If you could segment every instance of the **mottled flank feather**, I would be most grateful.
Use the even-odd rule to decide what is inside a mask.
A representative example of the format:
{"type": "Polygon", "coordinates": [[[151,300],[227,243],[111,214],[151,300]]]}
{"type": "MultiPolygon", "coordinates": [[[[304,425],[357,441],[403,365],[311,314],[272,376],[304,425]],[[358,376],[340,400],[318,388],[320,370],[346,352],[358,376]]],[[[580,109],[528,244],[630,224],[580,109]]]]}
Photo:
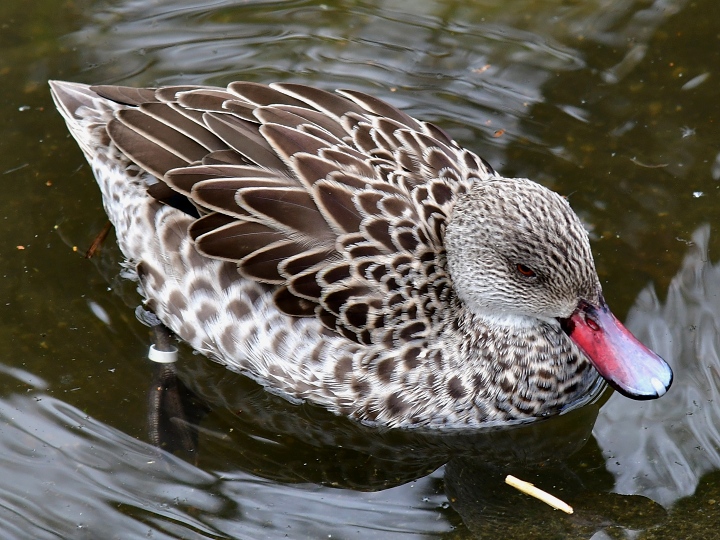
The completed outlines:
{"type": "MultiPolygon", "coordinates": [[[[586,237],[575,215],[558,196],[526,180],[500,179],[483,159],[457,145],[445,132],[367,94],[349,90],[333,93],[296,84],[231,83],[227,89],[183,86],[145,89],[52,82],[53,97],[94,170],[128,264],[136,270],[147,304],[166,325],[200,352],[263,383],[269,389],[291,399],[310,400],[364,422],[396,426],[476,426],[554,414],[589,391],[598,377],[585,358],[549,316],[531,320],[525,307],[507,313],[518,318],[509,325],[502,309],[495,313],[470,308],[475,300],[473,288],[458,291],[466,267],[452,258],[472,256],[464,245],[479,228],[487,242],[502,242],[504,231],[519,225],[525,244],[517,248],[525,254],[542,248],[531,221],[541,213],[539,228],[555,217],[562,227],[554,226],[542,241],[579,268],[561,269],[572,299],[600,294],[586,237]],[[497,224],[482,223],[482,209],[458,217],[456,208],[475,205],[476,197],[507,197],[511,188],[521,192],[531,183],[530,200],[513,200],[497,224]],[[451,238],[464,252],[452,254],[445,237],[451,238]]],[[[562,292],[559,311],[567,311],[562,292]]]]}

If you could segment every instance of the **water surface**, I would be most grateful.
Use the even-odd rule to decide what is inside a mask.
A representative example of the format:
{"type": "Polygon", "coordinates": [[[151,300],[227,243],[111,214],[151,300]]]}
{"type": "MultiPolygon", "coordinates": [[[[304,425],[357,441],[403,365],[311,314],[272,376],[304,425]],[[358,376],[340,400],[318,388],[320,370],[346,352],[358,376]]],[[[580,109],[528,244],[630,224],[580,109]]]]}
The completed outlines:
{"type": "Polygon", "coordinates": [[[331,2],[67,1],[59,11],[57,2],[9,0],[0,4],[0,181],[5,195],[0,200],[0,445],[4,471],[0,478],[0,525],[6,538],[663,538],[703,538],[717,530],[715,501],[720,501],[720,439],[716,395],[720,377],[720,266],[711,264],[720,258],[720,103],[716,96],[720,62],[720,7],[712,0],[480,1],[335,1],[331,2]],[[81,257],[106,220],[92,175],[51,103],[46,82],[49,78],[134,85],[225,84],[237,78],[260,82],[287,81],[359,89],[380,96],[421,118],[437,123],[507,176],[530,177],[566,195],[589,229],[606,298],[617,315],[675,366],[676,384],[663,400],[640,404],[615,395],[545,426],[495,437],[424,438],[364,429],[311,407],[291,405],[184,348],[183,376],[212,408],[201,424],[200,455],[180,458],[147,445],[144,415],[150,370],[144,357],[151,337],[133,315],[139,299],[132,284],[122,280],[112,235],[94,260],[81,257]],[[577,514],[567,517],[504,486],[501,479],[511,471],[573,503],[577,514]]]}

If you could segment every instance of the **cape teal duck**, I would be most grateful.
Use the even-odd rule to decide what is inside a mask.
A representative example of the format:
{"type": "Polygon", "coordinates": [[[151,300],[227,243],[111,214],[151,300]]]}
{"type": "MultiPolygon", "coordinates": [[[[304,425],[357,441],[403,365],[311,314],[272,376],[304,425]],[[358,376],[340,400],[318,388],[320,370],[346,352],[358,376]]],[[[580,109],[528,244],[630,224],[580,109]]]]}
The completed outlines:
{"type": "Polygon", "coordinates": [[[602,295],[586,231],[564,198],[528,179],[500,177],[483,159],[464,149],[436,126],[417,120],[385,102],[357,91],[329,92],[297,84],[232,83],[226,88],[183,86],[139,89],[52,81],[51,86],[56,105],[92,167],[128,267],[135,273],[148,308],[172,331],[198,351],[291,400],[308,401],[365,423],[395,427],[478,427],[557,414],[598,388],[599,374],[627,397],[650,400],[666,393],[673,375],[666,362],[638,342],[610,312],[602,295]]]}

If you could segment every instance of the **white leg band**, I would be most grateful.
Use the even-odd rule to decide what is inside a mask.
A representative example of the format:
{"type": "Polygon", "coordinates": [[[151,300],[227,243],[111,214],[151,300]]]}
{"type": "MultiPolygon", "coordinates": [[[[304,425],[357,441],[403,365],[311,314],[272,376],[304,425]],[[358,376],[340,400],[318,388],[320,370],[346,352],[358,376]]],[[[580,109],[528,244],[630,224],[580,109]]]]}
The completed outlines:
{"type": "Polygon", "coordinates": [[[178,349],[174,347],[172,351],[161,351],[156,349],[154,345],[151,345],[148,354],[148,359],[154,362],[165,364],[173,363],[177,361],[178,355],[178,349]]]}

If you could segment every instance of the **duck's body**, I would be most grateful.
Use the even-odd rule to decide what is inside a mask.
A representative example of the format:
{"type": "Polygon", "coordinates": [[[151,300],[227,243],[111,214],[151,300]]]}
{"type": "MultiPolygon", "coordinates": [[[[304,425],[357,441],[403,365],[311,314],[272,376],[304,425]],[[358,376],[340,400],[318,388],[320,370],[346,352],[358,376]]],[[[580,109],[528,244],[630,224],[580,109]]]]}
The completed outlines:
{"type": "MultiPolygon", "coordinates": [[[[603,358],[617,359],[617,352],[592,353],[594,335],[585,323],[585,315],[604,327],[617,323],[605,308],[586,233],[567,203],[556,194],[525,179],[502,179],[479,157],[463,149],[435,126],[417,121],[386,104],[359,93],[332,94],[301,86],[234,83],[226,89],[178,87],[151,90],[52,82],[54,99],[95,172],[122,251],[137,274],[148,306],[166,326],[200,352],[291,399],[308,400],[361,421],[391,426],[478,426],[551,415],[590,392],[599,376],[573,338],[592,356],[603,375],[627,394],[642,398],[657,397],[671,384],[668,366],[633,340],[627,353],[641,359],[640,373],[601,365],[603,358]]],[[[622,326],[616,342],[631,339],[622,326]]]]}

